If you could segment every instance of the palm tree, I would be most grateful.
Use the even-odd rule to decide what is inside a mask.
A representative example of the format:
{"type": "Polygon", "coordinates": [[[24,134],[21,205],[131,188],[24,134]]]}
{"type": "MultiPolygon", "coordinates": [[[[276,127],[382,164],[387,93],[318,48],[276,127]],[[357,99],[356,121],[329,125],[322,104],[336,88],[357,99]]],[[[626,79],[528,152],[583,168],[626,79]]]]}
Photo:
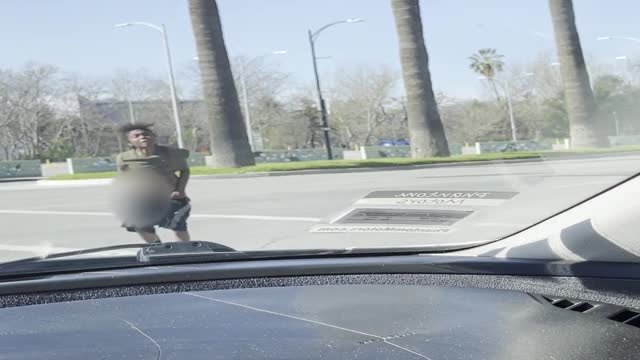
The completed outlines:
{"type": "Polygon", "coordinates": [[[250,147],[234,81],[223,36],[217,4],[215,0],[189,0],[189,11],[196,43],[198,57],[205,104],[207,108],[211,151],[214,167],[237,167],[255,165],[255,159],[250,147]]]}
{"type": "Polygon", "coordinates": [[[420,13],[419,0],[391,0],[399,41],[400,57],[407,101],[408,124],[412,153],[412,157],[417,158],[436,156],[445,157],[450,155],[446,136],[434,96],[428,63],[428,56],[423,36],[423,31],[420,13]]]}
{"type": "Polygon", "coordinates": [[[604,147],[609,145],[606,133],[596,114],[596,106],[590,84],[589,76],[585,63],[576,24],[572,0],[549,0],[549,5],[554,32],[556,45],[563,83],[565,100],[570,124],[570,134],[572,147],[604,147]]]}
{"type": "Polygon", "coordinates": [[[500,101],[500,96],[496,84],[495,77],[498,73],[503,71],[504,65],[502,58],[505,57],[501,54],[498,54],[496,49],[490,48],[485,48],[477,50],[479,51],[468,58],[471,60],[470,68],[475,72],[485,77],[491,84],[497,100],[500,101]]]}

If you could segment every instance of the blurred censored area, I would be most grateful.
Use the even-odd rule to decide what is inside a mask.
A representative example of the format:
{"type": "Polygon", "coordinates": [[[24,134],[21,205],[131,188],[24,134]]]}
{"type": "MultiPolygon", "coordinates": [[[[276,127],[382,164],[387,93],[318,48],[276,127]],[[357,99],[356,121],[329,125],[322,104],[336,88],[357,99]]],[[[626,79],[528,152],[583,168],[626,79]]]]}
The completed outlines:
{"type": "Polygon", "coordinates": [[[127,172],[121,173],[113,180],[112,187],[112,204],[113,210],[117,218],[122,222],[125,227],[143,228],[152,227],[159,224],[163,219],[167,217],[171,204],[170,195],[173,189],[167,182],[166,177],[160,175],[153,171],[143,171],[139,170],[134,172],[127,172]]]}

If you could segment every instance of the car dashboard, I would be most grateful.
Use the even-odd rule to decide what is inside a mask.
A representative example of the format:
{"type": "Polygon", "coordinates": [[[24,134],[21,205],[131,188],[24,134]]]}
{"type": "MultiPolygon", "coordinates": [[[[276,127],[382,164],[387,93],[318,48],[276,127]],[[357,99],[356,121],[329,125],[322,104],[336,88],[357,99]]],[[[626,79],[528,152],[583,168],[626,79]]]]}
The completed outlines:
{"type": "Polygon", "coordinates": [[[573,359],[596,358],[635,359],[640,351],[640,284],[634,264],[526,261],[414,255],[405,256],[354,257],[232,262],[148,267],[32,277],[0,283],[0,348],[5,359],[43,358],[54,359],[119,358],[158,359],[321,359],[537,359],[550,358],[573,359]]]}

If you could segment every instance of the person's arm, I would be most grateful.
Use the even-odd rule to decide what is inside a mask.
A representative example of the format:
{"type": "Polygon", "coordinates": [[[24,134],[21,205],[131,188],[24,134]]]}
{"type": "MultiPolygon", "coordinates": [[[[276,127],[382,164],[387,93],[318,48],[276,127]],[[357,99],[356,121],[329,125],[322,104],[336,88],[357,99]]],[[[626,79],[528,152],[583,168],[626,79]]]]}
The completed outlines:
{"type": "Polygon", "coordinates": [[[178,182],[177,180],[176,190],[179,194],[179,197],[183,197],[186,196],[186,187],[190,177],[190,172],[189,168],[185,168],[187,169],[181,170],[179,171],[178,182]]]}
{"type": "Polygon", "coordinates": [[[124,163],[122,159],[122,154],[118,154],[116,158],[116,164],[117,172],[120,173],[126,170],[124,166],[124,163]]]}
{"type": "Polygon", "coordinates": [[[183,149],[179,149],[176,153],[177,153],[175,158],[176,162],[175,167],[175,171],[178,172],[176,186],[175,191],[171,195],[172,198],[182,198],[186,196],[186,187],[190,177],[190,172],[189,165],[187,160],[189,155],[189,151],[183,149]]]}

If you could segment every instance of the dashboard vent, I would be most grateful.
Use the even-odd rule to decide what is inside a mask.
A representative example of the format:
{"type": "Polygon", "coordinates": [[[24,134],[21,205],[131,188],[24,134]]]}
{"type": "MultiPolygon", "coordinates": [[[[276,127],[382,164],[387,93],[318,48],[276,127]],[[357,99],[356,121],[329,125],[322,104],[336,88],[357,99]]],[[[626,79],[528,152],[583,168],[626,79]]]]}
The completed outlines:
{"type": "Polygon", "coordinates": [[[625,309],[614,314],[609,317],[609,319],[629,325],[634,326],[640,328],[640,313],[631,310],[625,309]]]}
{"type": "Polygon", "coordinates": [[[588,302],[580,300],[564,298],[559,298],[543,295],[536,295],[533,297],[540,302],[547,303],[556,307],[581,313],[589,313],[598,316],[605,317],[611,320],[638,328],[640,328],[640,310],[633,310],[612,305],[594,302],[588,302]]]}
{"type": "Polygon", "coordinates": [[[568,299],[558,298],[560,299],[555,299],[544,296],[541,297],[552,305],[560,308],[578,312],[583,313],[587,312],[597,306],[587,302],[581,301],[572,301],[568,299]]]}

